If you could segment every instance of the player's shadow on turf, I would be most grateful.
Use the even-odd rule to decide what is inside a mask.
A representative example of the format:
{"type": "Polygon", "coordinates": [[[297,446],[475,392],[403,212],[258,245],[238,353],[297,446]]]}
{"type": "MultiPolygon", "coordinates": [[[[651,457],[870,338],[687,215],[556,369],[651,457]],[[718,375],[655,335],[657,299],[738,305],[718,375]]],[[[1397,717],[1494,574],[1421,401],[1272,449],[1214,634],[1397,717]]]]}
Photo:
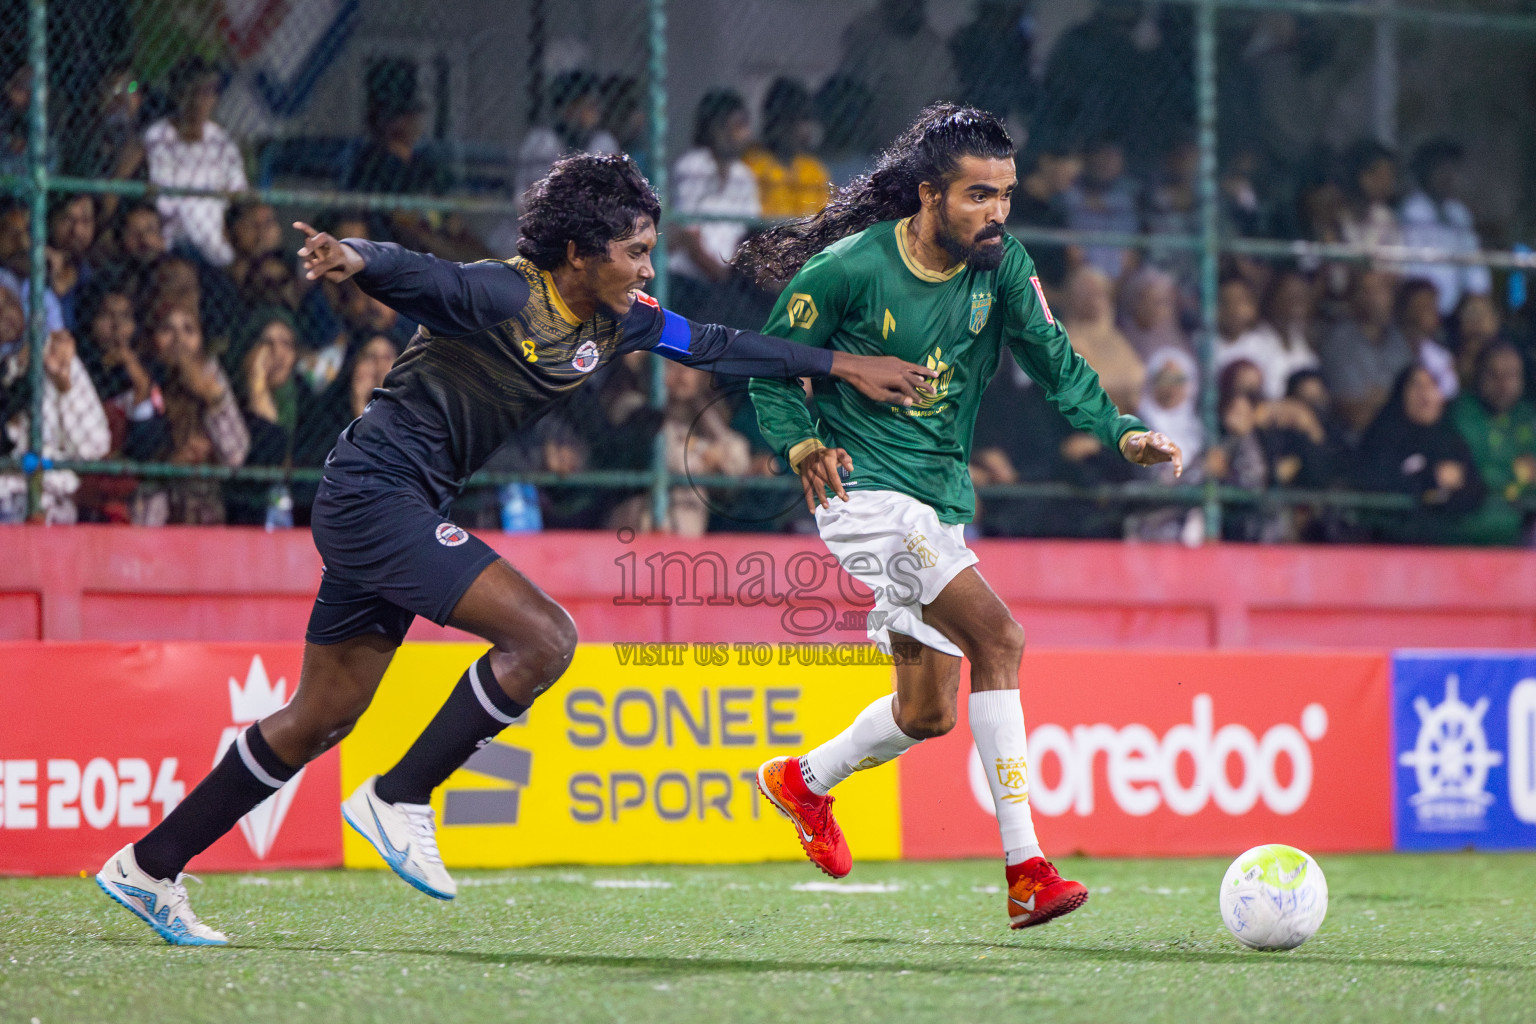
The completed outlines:
{"type": "MultiPolygon", "coordinates": [[[[717,959],[522,952],[491,953],[463,950],[364,947],[367,953],[446,958],[484,964],[534,964],[550,966],[618,968],[653,971],[666,975],[787,972],[805,973],[852,972],[887,974],[898,971],[941,974],[969,973],[995,975],[1000,961],[933,964],[896,960],[878,962],[850,962],[717,959]]],[[[1144,962],[1251,964],[1265,962],[1265,954],[1159,950],[1133,950],[1089,946],[1005,945],[976,942],[902,943],[898,940],[873,939],[867,941],[930,946],[960,946],[1002,951],[1058,953],[1076,958],[1144,962]]],[[[1534,968],[1516,965],[1348,956],[1312,953],[1293,957],[1272,957],[1272,963],[1360,964],[1433,969],[1508,971],[1530,971],[1534,968]]],[[[358,947],[274,945],[255,948],[314,953],[351,953],[358,947]]]]}
{"type": "Polygon", "coordinates": [[[1495,963],[1343,955],[1308,951],[1279,956],[1257,951],[1209,951],[1170,949],[1128,949],[1113,947],[1069,945],[1049,945],[1033,943],[1002,944],[971,941],[967,942],[935,942],[930,944],[971,947],[984,949],[1061,954],[1076,959],[1096,959],[1140,963],[1146,962],[1232,964],[1270,963],[1361,964],[1376,966],[1446,970],[1534,971],[1536,966],[1495,963]]]}

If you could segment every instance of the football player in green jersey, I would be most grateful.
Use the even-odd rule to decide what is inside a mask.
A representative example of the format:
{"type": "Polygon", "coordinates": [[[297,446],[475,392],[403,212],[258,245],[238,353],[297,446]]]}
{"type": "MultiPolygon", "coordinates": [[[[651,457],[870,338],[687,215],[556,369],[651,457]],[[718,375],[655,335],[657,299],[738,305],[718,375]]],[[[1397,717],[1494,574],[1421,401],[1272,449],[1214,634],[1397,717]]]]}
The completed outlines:
{"type": "Polygon", "coordinates": [[[830,789],[854,772],[886,763],[922,740],[948,732],[956,723],[961,657],[971,660],[968,719],[993,796],[1005,851],[1010,924],[1016,928],[1039,924],[1074,910],[1088,898],[1085,886],[1061,877],[1042,855],[1029,808],[1026,731],[1017,687],[1025,633],[980,574],[962,533],[975,511],[968,462],[977,408],[1005,347],[1068,419],[1135,463],[1182,462],[1178,446],[1115,407],[1052,315],[1027,250],[1003,230],[1016,180],[1013,141],[997,118],[976,109],[941,103],[927,109],[881,158],[875,172],[844,187],[818,215],[774,228],[743,248],[736,261],[762,281],[788,281],[764,333],[838,351],[895,355],[937,371],[924,399],[898,410],[871,402],[837,381],[819,380],[813,384],[814,418],[796,380],[754,379],[750,388],[763,434],[798,473],[823,540],[844,568],[875,591],[867,628],[872,641],[896,656],[896,694],[876,700],[841,734],[799,758],[778,758],[759,768],[759,786],[792,821],[809,858],[834,878],[848,873],[852,857],[831,812],[830,789]]]}

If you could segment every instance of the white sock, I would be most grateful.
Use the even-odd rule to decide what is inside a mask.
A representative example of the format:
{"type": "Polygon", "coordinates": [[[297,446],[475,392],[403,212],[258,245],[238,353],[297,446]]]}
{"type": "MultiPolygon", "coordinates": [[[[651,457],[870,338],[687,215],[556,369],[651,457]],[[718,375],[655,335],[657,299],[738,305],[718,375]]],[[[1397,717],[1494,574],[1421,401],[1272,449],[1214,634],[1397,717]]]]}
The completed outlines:
{"type": "Polygon", "coordinates": [[[1035,831],[1028,799],[1027,736],[1018,690],[1010,689],[973,692],[969,695],[968,708],[970,727],[992,793],[1007,864],[1011,866],[1042,854],[1035,831]]]}
{"type": "Polygon", "coordinates": [[[882,696],[863,709],[848,728],[834,738],[815,748],[801,758],[802,774],[809,788],[815,793],[822,795],[857,771],[874,767],[892,760],[920,741],[903,733],[895,721],[892,708],[895,696],[882,696]]]}

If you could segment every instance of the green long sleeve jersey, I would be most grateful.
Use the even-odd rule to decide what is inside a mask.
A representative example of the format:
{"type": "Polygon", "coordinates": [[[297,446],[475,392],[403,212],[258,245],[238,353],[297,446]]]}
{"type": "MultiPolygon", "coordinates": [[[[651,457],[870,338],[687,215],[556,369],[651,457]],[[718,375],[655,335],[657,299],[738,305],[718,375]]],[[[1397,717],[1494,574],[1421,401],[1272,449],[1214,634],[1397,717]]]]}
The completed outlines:
{"type": "Polygon", "coordinates": [[[1018,240],[1004,236],[1005,256],[997,270],[978,270],[965,263],[942,274],[927,270],[909,256],[909,220],[881,222],[831,245],[806,263],[782,293],[763,332],[808,345],[870,355],[892,355],[936,370],[935,393],[904,409],[872,401],[838,379],[816,378],[812,395],[820,423],[811,416],[798,381],[754,377],[749,389],[764,438],[781,454],[810,439],[847,450],[854,464],[845,488],[893,490],[930,504],[945,524],[970,522],[974,514],[974,495],[968,469],[973,430],[981,398],[997,368],[1002,345],[1075,427],[1091,432],[1111,448],[1128,432],[1147,429],[1136,417],[1120,415],[1087,362],[1073,350],[1046,303],[1031,259],[1018,240]]]}

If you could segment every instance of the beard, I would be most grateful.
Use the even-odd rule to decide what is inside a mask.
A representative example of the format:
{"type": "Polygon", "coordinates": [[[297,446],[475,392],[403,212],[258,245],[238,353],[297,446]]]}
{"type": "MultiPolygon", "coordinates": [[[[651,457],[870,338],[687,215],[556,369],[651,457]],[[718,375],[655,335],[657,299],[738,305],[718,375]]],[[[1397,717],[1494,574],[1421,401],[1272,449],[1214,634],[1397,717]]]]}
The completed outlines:
{"type": "Polygon", "coordinates": [[[982,244],[989,239],[1002,237],[1005,233],[1002,224],[989,225],[970,239],[963,237],[953,226],[941,208],[939,215],[939,241],[954,265],[963,262],[969,263],[974,269],[981,271],[992,271],[999,267],[1005,255],[1005,245],[1001,243],[993,244],[982,244]]]}

